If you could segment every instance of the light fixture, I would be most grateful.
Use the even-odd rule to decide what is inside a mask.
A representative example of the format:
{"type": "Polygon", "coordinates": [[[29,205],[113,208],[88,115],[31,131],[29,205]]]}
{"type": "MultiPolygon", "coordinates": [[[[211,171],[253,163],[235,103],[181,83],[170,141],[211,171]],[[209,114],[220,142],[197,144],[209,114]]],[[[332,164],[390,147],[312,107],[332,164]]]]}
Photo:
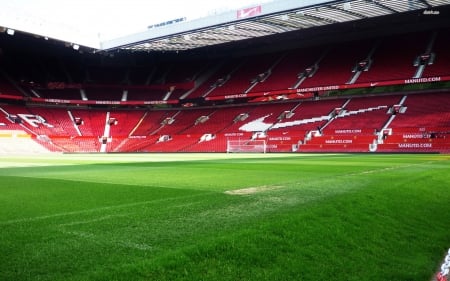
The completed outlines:
{"type": "Polygon", "coordinates": [[[13,29],[8,28],[6,31],[7,34],[13,36],[15,34],[15,30],[13,29]]]}
{"type": "Polygon", "coordinates": [[[74,50],[78,50],[80,46],[76,44],[72,44],[74,45],[72,46],[74,50]]]}

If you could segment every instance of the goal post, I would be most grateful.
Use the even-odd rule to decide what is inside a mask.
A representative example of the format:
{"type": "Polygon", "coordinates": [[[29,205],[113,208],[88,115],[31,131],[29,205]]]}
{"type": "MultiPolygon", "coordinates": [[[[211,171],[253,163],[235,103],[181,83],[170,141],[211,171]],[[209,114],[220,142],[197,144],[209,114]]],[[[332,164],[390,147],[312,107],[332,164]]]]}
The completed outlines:
{"type": "Polygon", "coordinates": [[[266,153],[267,144],[266,146],[266,140],[242,140],[238,139],[240,140],[227,140],[227,153],[266,153]]]}

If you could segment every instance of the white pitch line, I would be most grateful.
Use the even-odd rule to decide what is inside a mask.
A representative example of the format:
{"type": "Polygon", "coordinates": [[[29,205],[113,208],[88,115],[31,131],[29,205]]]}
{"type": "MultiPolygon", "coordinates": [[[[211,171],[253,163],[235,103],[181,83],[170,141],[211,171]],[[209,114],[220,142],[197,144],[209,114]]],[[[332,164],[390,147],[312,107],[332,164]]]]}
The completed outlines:
{"type": "Polygon", "coordinates": [[[72,226],[77,225],[86,224],[103,221],[106,220],[113,218],[120,217],[125,217],[131,214],[132,213],[128,213],[126,214],[108,215],[100,217],[94,219],[78,221],[75,221],[67,223],[59,224],[59,226],[72,226]]]}
{"type": "Polygon", "coordinates": [[[357,175],[370,174],[379,173],[387,171],[395,170],[412,167],[415,166],[420,166],[424,164],[429,164],[434,162],[435,161],[430,161],[428,162],[418,163],[399,165],[381,168],[378,168],[370,170],[362,171],[354,173],[340,175],[343,176],[352,176],[357,175]]]}
{"type": "Polygon", "coordinates": [[[5,225],[14,224],[18,223],[31,222],[48,219],[59,217],[76,215],[83,214],[91,213],[101,211],[117,209],[144,205],[156,203],[164,201],[169,201],[175,199],[181,199],[197,197],[204,196],[205,192],[200,194],[180,197],[171,198],[167,198],[156,200],[152,200],[130,203],[103,207],[76,211],[59,213],[55,214],[41,216],[25,218],[17,219],[12,220],[0,221],[0,225],[5,225]]]}

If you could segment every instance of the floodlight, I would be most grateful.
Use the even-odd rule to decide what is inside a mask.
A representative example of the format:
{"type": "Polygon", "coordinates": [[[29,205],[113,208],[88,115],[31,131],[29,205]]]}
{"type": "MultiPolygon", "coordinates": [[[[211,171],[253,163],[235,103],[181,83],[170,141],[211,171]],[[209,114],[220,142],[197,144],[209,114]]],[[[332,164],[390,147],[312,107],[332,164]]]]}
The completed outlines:
{"type": "Polygon", "coordinates": [[[76,44],[75,44],[72,46],[74,50],[78,50],[80,46],[76,44]]]}
{"type": "Polygon", "coordinates": [[[8,28],[6,31],[7,34],[13,36],[15,34],[15,30],[13,29],[8,28]]]}

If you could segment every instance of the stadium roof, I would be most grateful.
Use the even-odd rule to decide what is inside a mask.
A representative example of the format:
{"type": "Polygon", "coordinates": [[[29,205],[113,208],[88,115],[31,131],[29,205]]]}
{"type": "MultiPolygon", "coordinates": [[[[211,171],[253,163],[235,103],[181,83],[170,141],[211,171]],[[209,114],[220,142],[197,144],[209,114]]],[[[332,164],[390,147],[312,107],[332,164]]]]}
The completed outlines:
{"type": "Polygon", "coordinates": [[[283,0],[249,7],[228,12],[214,16],[185,22],[183,17],[151,26],[144,32],[139,33],[107,41],[101,43],[101,50],[108,50],[123,49],[135,51],[181,51],[242,40],[316,27],[404,13],[418,11],[424,14],[439,14],[439,6],[450,5],[450,0],[344,0],[334,1],[312,0],[299,1],[293,0],[283,0]]]}
{"type": "MultiPolygon", "coordinates": [[[[450,0],[337,0],[333,1],[319,0],[259,0],[261,4],[255,4],[241,8],[232,8],[194,19],[182,16],[147,26],[141,26],[138,32],[120,37],[103,38],[96,30],[87,28],[81,29],[62,23],[58,23],[50,18],[34,17],[32,6],[22,10],[10,2],[6,3],[0,11],[0,31],[9,34],[15,30],[38,37],[62,42],[67,46],[72,46],[77,50],[81,47],[95,52],[100,51],[108,52],[118,50],[127,50],[132,52],[175,51],[193,50],[208,46],[226,45],[226,43],[243,41],[258,38],[271,38],[276,34],[289,34],[293,31],[302,31],[315,32],[317,27],[332,27],[342,23],[367,22],[371,20],[394,18],[398,15],[438,15],[442,12],[444,18],[450,7],[450,0]]],[[[124,28],[131,27],[131,21],[124,17],[121,21],[124,28]]],[[[79,21],[89,23],[102,18],[98,17],[79,21]]],[[[92,6],[91,14],[98,9],[92,6]]],[[[135,12],[137,8],[130,4],[134,8],[135,12]]]]}

